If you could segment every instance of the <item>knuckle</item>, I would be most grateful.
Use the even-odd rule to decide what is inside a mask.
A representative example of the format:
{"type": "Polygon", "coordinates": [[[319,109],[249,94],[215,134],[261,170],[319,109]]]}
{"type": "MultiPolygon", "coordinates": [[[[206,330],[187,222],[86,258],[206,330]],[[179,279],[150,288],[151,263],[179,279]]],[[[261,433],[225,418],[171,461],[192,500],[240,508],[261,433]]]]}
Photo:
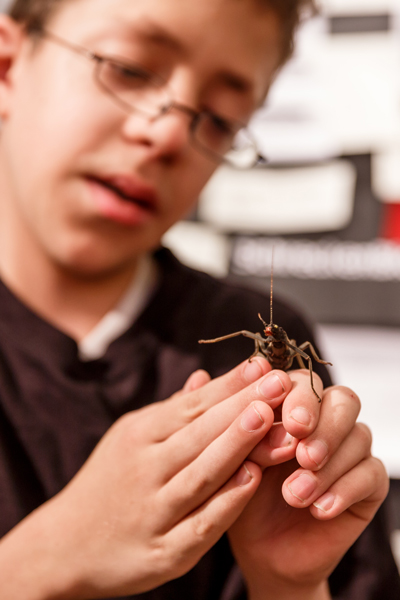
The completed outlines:
{"type": "Polygon", "coordinates": [[[327,388],[324,395],[336,409],[339,408],[346,411],[347,414],[352,414],[356,417],[359,413],[361,409],[361,403],[360,399],[356,393],[351,389],[345,386],[339,385],[335,385],[327,388]]]}
{"type": "Polygon", "coordinates": [[[137,428],[138,423],[139,411],[135,412],[136,413],[129,412],[120,417],[114,424],[112,427],[113,430],[118,432],[121,436],[126,437],[130,437],[131,435],[135,435],[137,428]]]}
{"type": "Polygon", "coordinates": [[[200,542],[204,541],[212,535],[216,527],[215,523],[214,523],[209,519],[207,514],[200,510],[194,517],[192,521],[192,525],[193,533],[199,543],[200,542]]]}
{"type": "Polygon", "coordinates": [[[146,438],[146,428],[142,426],[146,419],[146,408],[144,409],[139,409],[136,411],[129,412],[121,416],[110,428],[109,433],[115,441],[125,447],[130,453],[133,448],[141,444],[146,438]]]}
{"type": "Polygon", "coordinates": [[[152,538],[149,542],[149,546],[151,554],[153,564],[157,565],[165,569],[168,566],[172,566],[171,561],[172,557],[167,548],[165,542],[164,538],[161,536],[152,538]]]}
{"type": "Polygon", "coordinates": [[[390,484],[388,475],[385,467],[382,461],[375,457],[371,457],[371,462],[374,475],[374,481],[376,488],[381,488],[383,499],[387,494],[389,492],[389,488],[390,484]]]}
{"type": "Polygon", "coordinates": [[[302,368],[300,369],[294,369],[290,370],[289,374],[290,378],[294,381],[301,381],[307,377],[308,379],[309,377],[309,373],[308,369],[302,368]]]}
{"type": "Polygon", "coordinates": [[[382,461],[379,459],[373,456],[372,456],[368,459],[370,464],[369,469],[371,473],[377,481],[388,478],[387,477],[387,473],[382,461]]]}
{"type": "Polygon", "coordinates": [[[192,495],[203,495],[209,488],[211,484],[210,477],[206,473],[202,474],[198,473],[197,468],[188,475],[186,483],[186,488],[190,490],[192,495]]]}
{"type": "Polygon", "coordinates": [[[149,558],[154,571],[162,575],[166,573],[170,576],[172,575],[177,576],[181,575],[178,569],[177,558],[175,554],[172,550],[166,543],[164,539],[160,536],[152,540],[149,545],[149,558]]]}
{"type": "Polygon", "coordinates": [[[356,433],[359,439],[359,444],[363,446],[364,448],[369,450],[371,449],[372,441],[372,435],[371,431],[368,426],[363,423],[356,422],[355,427],[356,433]]]}
{"type": "MultiPolygon", "coordinates": [[[[311,386],[310,381],[310,373],[309,369],[297,369],[295,370],[291,370],[289,373],[290,378],[297,389],[297,393],[300,393],[305,396],[310,396],[310,394],[314,397],[311,386]],[[300,387],[297,385],[300,384],[300,387]]],[[[323,389],[323,384],[321,379],[318,374],[313,371],[312,377],[313,385],[317,390],[322,391],[323,389]]]]}
{"type": "Polygon", "coordinates": [[[344,396],[347,403],[352,403],[358,411],[361,409],[361,402],[357,394],[351,389],[345,386],[335,386],[335,388],[338,392],[339,394],[344,396]]]}
{"type": "Polygon", "coordinates": [[[187,423],[191,423],[199,417],[204,413],[204,408],[201,395],[198,391],[185,395],[182,399],[182,409],[181,407],[182,419],[187,423]]]}
{"type": "Polygon", "coordinates": [[[382,461],[372,456],[365,459],[365,464],[367,471],[367,480],[369,483],[369,499],[371,499],[375,502],[378,501],[379,503],[383,502],[389,491],[390,481],[387,473],[382,461]]]}

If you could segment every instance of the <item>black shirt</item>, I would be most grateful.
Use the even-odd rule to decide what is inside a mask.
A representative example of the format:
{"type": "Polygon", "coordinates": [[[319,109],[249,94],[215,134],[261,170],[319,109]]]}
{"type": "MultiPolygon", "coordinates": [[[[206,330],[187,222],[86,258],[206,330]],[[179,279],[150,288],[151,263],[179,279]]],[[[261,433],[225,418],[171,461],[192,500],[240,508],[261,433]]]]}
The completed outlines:
{"type": "MultiPolygon", "coordinates": [[[[46,322],[24,305],[0,281],[0,535],[4,535],[32,510],[60,491],[80,468],[104,433],[120,415],[149,403],[167,398],[180,388],[195,369],[204,368],[214,377],[227,371],[252,353],[253,341],[240,337],[216,345],[198,345],[198,339],[212,338],[243,329],[260,331],[259,311],[268,317],[269,301],[263,294],[238,288],[182,266],[167,250],[156,253],[161,275],[160,283],[147,307],[131,328],[111,344],[101,359],[88,362],[79,360],[77,345],[72,339],[46,322]]],[[[392,600],[400,598],[400,589],[397,574],[383,526],[378,516],[345,557],[331,578],[332,590],[340,600],[392,600]]],[[[241,587],[226,537],[223,537],[188,574],[151,591],[134,597],[152,600],[216,600],[241,596],[241,587]]],[[[274,321],[300,344],[307,340],[314,343],[312,332],[302,317],[277,298],[274,302],[274,321]]],[[[314,365],[326,385],[330,384],[329,373],[320,365],[314,365]]]]}

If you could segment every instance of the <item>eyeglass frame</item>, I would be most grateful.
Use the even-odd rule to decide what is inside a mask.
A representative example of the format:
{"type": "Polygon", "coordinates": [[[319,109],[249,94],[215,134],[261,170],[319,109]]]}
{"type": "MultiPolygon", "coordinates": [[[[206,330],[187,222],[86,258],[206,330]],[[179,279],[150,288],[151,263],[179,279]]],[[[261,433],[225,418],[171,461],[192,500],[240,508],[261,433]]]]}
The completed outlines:
{"type": "Polygon", "coordinates": [[[173,109],[178,110],[191,117],[189,127],[191,143],[195,148],[208,157],[218,163],[224,163],[235,168],[251,168],[268,163],[266,159],[258,150],[257,146],[246,125],[239,121],[230,120],[208,110],[199,111],[173,100],[169,91],[167,83],[160,75],[140,65],[115,57],[99,54],[66,39],[42,27],[34,32],[39,37],[53,42],[82,56],[94,62],[94,79],[99,88],[111,98],[119,106],[129,114],[136,112],[134,111],[145,113],[145,111],[125,101],[108,88],[102,81],[99,74],[102,65],[108,63],[120,65],[130,69],[139,66],[142,71],[149,73],[155,81],[159,81],[161,87],[168,91],[168,103],[160,107],[158,111],[152,118],[158,118],[168,113],[173,109]],[[234,124],[238,127],[236,132],[233,136],[233,140],[241,131],[246,133],[247,138],[255,154],[254,160],[246,167],[240,167],[225,155],[231,151],[235,152],[234,147],[224,155],[212,151],[197,140],[196,131],[202,118],[209,117],[220,119],[231,126],[234,124]]]}

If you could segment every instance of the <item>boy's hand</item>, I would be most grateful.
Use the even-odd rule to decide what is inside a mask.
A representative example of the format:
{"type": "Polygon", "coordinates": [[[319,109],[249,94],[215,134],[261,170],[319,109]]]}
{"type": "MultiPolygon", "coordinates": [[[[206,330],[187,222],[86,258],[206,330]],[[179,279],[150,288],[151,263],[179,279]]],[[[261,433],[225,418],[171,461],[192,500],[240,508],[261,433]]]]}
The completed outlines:
{"type": "MultiPolygon", "coordinates": [[[[261,480],[261,468],[246,458],[271,428],[274,418],[273,410],[281,404],[291,387],[291,381],[287,374],[271,372],[269,364],[262,358],[247,362],[212,382],[205,372],[197,372],[190,378],[182,391],[170,399],[128,414],[118,420],[100,442],[84,466],[62,492],[30,515],[0,543],[0,572],[9,574],[0,581],[0,597],[12,600],[42,600],[46,598],[92,598],[139,593],[155,587],[188,571],[234,522],[255,492],[261,480]]],[[[292,448],[284,448],[282,456],[290,458],[295,454],[292,448]]]]}
{"type": "MultiPolygon", "coordinates": [[[[371,456],[371,436],[367,427],[356,422],[360,407],[359,399],[350,389],[337,386],[325,389],[321,405],[317,403],[310,388],[308,371],[294,371],[289,374],[293,382],[293,387],[282,407],[283,426],[274,425],[282,438],[285,430],[300,440],[296,449],[296,460],[277,466],[280,458],[274,455],[266,437],[248,457],[266,468],[258,491],[229,532],[232,548],[247,581],[250,600],[263,600],[268,597],[284,600],[322,599],[330,598],[325,581],[340,559],[369,523],[388,492],[388,478],[381,462],[371,456]]],[[[322,392],[320,381],[317,390],[322,392]]]]}

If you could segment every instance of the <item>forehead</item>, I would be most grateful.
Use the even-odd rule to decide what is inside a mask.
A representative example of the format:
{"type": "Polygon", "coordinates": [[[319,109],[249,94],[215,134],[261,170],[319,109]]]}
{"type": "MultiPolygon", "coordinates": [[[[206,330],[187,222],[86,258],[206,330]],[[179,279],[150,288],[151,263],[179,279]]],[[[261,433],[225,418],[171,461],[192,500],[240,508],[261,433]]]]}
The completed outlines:
{"type": "Polygon", "coordinates": [[[219,71],[225,77],[230,77],[232,85],[248,87],[256,100],[261,100],[280,61],[281,41],[281,29],[277,16],[257,0],[145,0],[73,0],[62,5],[48,25],[76,41],[89,44],[115,39],[128,48],[130,43],[146,45],[174,55],[189,64],[204,69],[219,71]]]}

